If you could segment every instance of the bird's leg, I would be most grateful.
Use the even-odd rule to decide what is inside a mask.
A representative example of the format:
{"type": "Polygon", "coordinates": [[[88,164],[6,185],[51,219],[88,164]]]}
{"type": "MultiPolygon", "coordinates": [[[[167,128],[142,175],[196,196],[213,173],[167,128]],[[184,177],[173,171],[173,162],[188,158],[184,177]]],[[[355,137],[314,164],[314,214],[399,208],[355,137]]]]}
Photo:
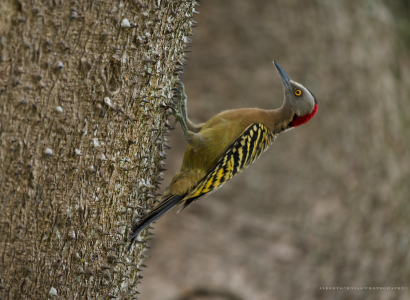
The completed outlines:
{"type": "Polygon", "coordinates": [[[187,115],[187,106],[186,101],[187,103],[187,97],[185,93],[184,86],[182,82],[178,82],[179,86],[178,88],[174,88],[174,89],[177,93],[176,98],[176,109],[173,109],[173,113],[175,117],[175,121],[173,125],[174,130],[178,122],[181,123],[181,127],[183,128],[184,132],[188,130],[188,127],[186,123],[187,115]]]}
{"type": "Polygon", "coordinates": [[[175,116],[175,121],[172,127],[172,129],[175,129],[177,124],[180,123],[181,125],[181,127],[184,133],[185,138],[189,144],[191,140],[189,136],[189,131],[186,123],[186,119],[184,117],[183,113],[181,113],[181,107],[179,103],[177,103],[177,109],[173,108],[171,108],[173,112],[174,118],[175,116]]]}
{"type": "Polygon", "coordinates": [[[187,117],[187,97],[186,95],[184,86],[182,82],[180,80],[178,83],[180,92],[178,96],[178,101],[180,106],[180,110],[185,121],[186,123],[187,117]]]}
{"type": "Polygon", "coordinates": [[[180,123],[185,137],[189,144],[192,144],[195,139],[196,141],[199,137],[195,134],[201,129],[202,125],[196,125],[189,120],[187,116],[187,97],[185,93],[184,85],[178,81],[179,87],[175,89],[178,93],[177,98],[176,108],[172,108],[175,119],[175,121],[172,127],[174,130],[178,122],[180,123]]]}
{"type": "Polygon", "coordinates": [[[180,99],[177,99],[180,101],[181,105],[181,111],[183,116],[185,120],[186,125],[189,131],[191,131],[195,133],[198,133],[205,124],[205,123],[198,124],[194,124],[188,117],[187,108],[187,97],[185,91],[185,89],[183,83],[179,81],[179,83],[178,81],[180,93],[179,95],[180,99]]]}

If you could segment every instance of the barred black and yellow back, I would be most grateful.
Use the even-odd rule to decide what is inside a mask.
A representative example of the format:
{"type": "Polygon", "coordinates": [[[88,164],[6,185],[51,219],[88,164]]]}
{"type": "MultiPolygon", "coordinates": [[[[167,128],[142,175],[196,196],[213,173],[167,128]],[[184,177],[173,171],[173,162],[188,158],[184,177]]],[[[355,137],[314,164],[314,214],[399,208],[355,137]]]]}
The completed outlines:
{"type": "Polygon", "coordinates": [[[254,123],[247,127],[243,132],[230,146],[218,162],[198,184],[188,195],[184,197],[184,204],[180,211],[184,209],[193,202],[206,195],[215,191],[223,185],[223,184],[246,168],[258,158],[272,143],[276,137],[264,124],[258,123],[254,123]]]}

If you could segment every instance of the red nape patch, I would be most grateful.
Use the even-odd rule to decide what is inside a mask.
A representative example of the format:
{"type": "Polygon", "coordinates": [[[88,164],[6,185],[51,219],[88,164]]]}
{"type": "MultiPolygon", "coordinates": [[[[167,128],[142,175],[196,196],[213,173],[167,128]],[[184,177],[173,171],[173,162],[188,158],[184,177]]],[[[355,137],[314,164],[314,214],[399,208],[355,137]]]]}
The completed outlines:
{"type": "Polygon", "coordinates": [[[292,127],[296,127],[304,124],[308,122],[317,112],[318,108],[318,104],[315,104],[315,106],[313,110],[310,114],[306,114],[306,115],[301,117],[297,116],[293,119],[291,124],[292,127]]]}

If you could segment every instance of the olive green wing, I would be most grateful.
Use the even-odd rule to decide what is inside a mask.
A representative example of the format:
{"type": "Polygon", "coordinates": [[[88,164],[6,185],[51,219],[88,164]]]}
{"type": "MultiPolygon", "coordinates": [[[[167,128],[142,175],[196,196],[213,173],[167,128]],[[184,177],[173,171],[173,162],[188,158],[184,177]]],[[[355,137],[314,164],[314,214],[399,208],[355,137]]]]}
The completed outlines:
{"type": "Polygon", "coordinates": [[[188,195],[184,197],[183,201],[185,201],[183,207],[179,210],[181,211],[193,202],[215,191],[223,185],[223,184],[246,168],[258,158],[272,143],[276,137],[264,124],[258,123],[254,123],[247,127],[242,133],[228,148],[218,162],[188,195]]]}

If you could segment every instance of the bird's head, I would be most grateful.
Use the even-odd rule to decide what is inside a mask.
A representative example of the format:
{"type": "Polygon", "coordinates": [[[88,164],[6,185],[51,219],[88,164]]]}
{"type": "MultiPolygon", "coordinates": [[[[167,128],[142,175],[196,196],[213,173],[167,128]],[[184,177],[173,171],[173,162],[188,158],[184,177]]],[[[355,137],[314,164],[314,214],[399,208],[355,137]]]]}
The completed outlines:
{"type": "Polygon", "coordinates": [[[292,80],[288,75],[276,61],[274,61],[275,67],[282,81],[285,97],[285,105],[289,105],[291,110],[295,114],[291,123],[291,127],[299,126],[308,122],[316,113],[318,109],[318,105],[316,99],[312,93],[305,87],[299,83],[292,80]]]}

